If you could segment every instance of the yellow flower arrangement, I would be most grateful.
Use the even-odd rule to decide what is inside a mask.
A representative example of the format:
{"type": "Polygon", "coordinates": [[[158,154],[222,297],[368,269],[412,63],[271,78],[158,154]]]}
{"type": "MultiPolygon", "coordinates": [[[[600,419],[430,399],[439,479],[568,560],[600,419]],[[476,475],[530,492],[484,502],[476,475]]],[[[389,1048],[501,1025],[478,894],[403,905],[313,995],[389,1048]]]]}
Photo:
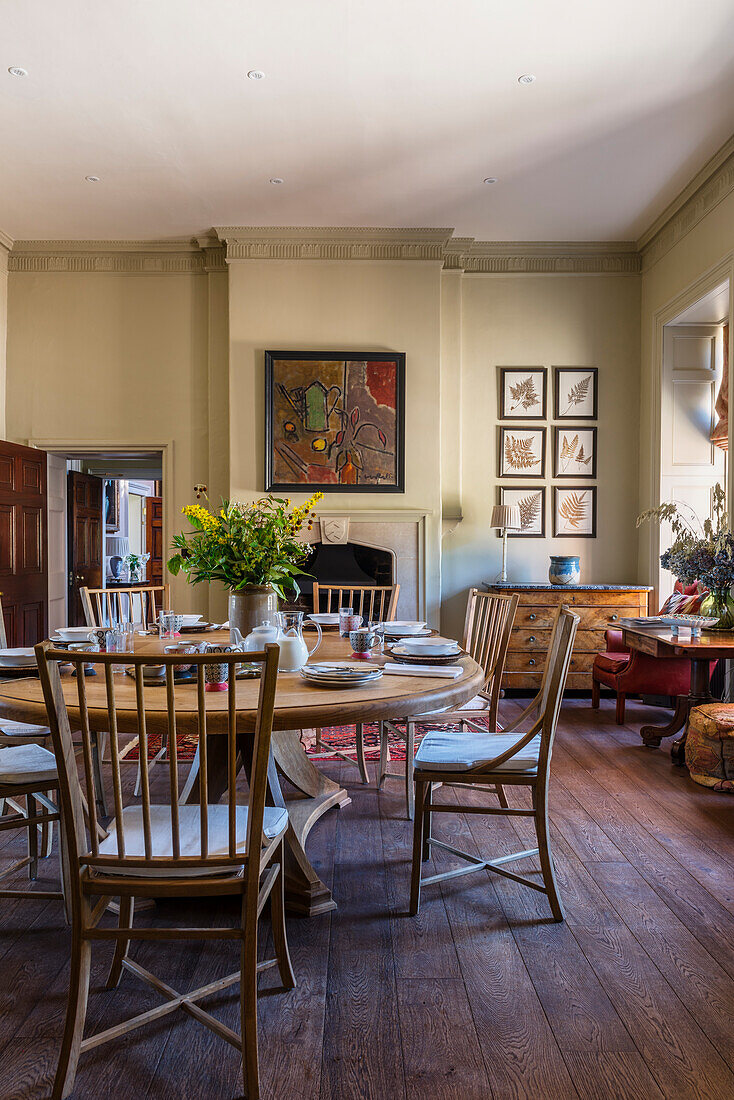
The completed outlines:
{"type": "MultiPolygon", "coordinates": [[[[299,591],[295,577],[304,573],[302,566],[311,549],[302,536],[303,529],[312,530],[316,506],[324,494],[317,491],[300,506],[294,508],[290,499],[267,496],[251,503],[225,501],[216,516],[201,504],[185,505],[182,510],[194,530],[174,535],[172,548],[174,552],[167,563],[171,574],[186,573],[191,583],[219,580],[234,592],[248,585],[271,585],[281,598],[285,598],[285,589],[299,591]]],[[[197,498],[205,494],[205,486],[199,484],[195,489],[197,498]]]]}

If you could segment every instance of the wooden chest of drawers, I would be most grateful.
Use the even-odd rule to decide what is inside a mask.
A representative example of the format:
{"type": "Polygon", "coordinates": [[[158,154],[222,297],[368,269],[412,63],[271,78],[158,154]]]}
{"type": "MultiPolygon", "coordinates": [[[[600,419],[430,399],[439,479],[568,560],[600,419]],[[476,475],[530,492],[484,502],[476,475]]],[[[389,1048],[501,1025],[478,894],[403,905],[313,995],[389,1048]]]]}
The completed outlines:
{"type": "Polygon", "coordinates": [[[537,689],[543,671],[553,616],[559,605],[565,605],[573,609],[580,617],[567,683],[569,689],[591,690],[591,672],[595,653],[605,648],[604,631],[622,617],[647,615],[650,588],[642,586],[607,585],[588,585],[560,586],[548,584],[487,583],[483,586],[490,592],[517,593],[520,598],[507,657],[503,686],[507,688],[537,689]]]}

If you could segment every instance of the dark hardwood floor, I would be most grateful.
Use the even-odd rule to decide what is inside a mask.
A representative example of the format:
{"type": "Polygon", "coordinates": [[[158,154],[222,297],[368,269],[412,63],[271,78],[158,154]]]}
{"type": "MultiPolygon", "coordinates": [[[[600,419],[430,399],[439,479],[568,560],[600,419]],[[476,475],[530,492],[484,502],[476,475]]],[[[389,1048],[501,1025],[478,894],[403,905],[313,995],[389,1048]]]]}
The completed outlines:
{"type": "MultiPolygon", "coordinates": [[[[554,925],[543,896],[485,872],[424,889],[420,917],[407,918],[410,834],[398,781],[381,793],[358,782],[356,769],[341,763],[324,767],[352,790],[352,804],[323,818],[310,837],[309,850],[339,902],[338,912],[316,919],[289,919],[289,937],[298,987],[286,995],[276,990],[273,971],[264,974],[260,1004],[262,1096],[287,1100],[505,1100],[615,1100],[730,1100],[734,1095],[734,799],[696,787],[670,760],[669,751],[642,748],[635,729],[661,714],[631,702],[626,727],[616,727],[610,702],[594,713],[585,700],[573,699],[565,705],[552,766],[552,838],[568,921],[554,925]]],[[[69,936],[58,903],[0,901],[0,1099],[29,1100],[49,1096],[65,1004],[69,936]]],[[[190,1019],[175,1015],[82,1057],[74,1097],[101,1100],[122,1095],[147,1100],[241,1097],[241,1077],[236,1051],[190,1019]]],[[[237,968],[237,949],[230,943],[164,945],[142,942],[135,956],[178,989],[193,988],[237,968]]],[[[96,951],[87,1033],[156,1004],[156,994],[127,974],[113,994],[101,989],[110,955],[102,946],[96,951]]],[[[509,852],[529,838],[527,821],[439,814],[436,833],[482,851],[509,852]]],[[[235,912],[227,905],[169,903],[135,918],[138,923],[164,922],[168,913],[185,911],[192,923],[231,923],[235,912]]],[[[230,991],[208,1004],[229,1025],[238,1029],[237,997],[230,991]]],[[[20,842],[5,833],[0,860],[20,852],[20,842]]],[[[44,864],[41,887],[57,874],[56,856],[44,864]]],[[[451,857],[437,850],[435,866],[448,866],[451,857]]],[[[268,921],[262,927],[263,950],[267,950],[268,921]]],[[[507,701],[505,716],[520,704],[507,701]]]]}

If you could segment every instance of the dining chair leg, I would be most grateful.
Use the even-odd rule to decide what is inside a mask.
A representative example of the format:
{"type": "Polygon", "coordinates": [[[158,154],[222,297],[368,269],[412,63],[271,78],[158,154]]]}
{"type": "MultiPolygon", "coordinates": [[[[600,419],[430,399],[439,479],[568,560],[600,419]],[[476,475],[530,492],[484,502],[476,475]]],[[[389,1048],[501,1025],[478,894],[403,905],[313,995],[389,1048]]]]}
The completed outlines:
{"type": "Polygon", "coordinates": [[[379,732],[380,752],[379,766],[378,789],[382,789],[387,773],[387,765],[390,757],[389,752],[389,747],[388,732],[385,723],[381,721],[378,727],[379,732]]]}
{"type": "Polygon", "coordinates": [[[535,823],[538,842],[539,858],[544,882],[554,920],[558,922],[563,921],[565,916],[557,885],[553,860],[550,844],[547,797],[547,787],[543,786],[534,788],[535,823]]]}
{"type": "Polygon", "coordinates": [[[363,784],[367,784],[369,780],[365,755],[364,734],[364,728],[362,723],[356,723],[356,756],[361,778],[363,784]]]}
{"type": "Polygon", "coordinates": [[[190,793],[199,774],[200,768],[200,749],[198,743],[195,753],[195,755],[183,788],[179,798],[179,804],[183,805],[187,803],[189,798],[190,793]]]}
{"type": "Polygon", "coordinates": [[[504,788],[500,783],[495,786],[495,792],[498,798],[501,807],[506,809],[509,808],[509,805],[504,788]]]}
{"type": "MultiPolygon", "coordinates": [[[[130,941],[126,939],[117,939],[113,957],[105,988],[112,989],[117,987],[121,978],[123,961],[127,954],[130,941]]],[[[134,911],[134,898],[130,896],[121,896],[119,900],[119,913],[118,928],[123,929],[131,929],[134,911]]]]}
{"type": "Polygon", "coordinates": [[[407,814],[408,820],[413,820],[415,813],[415,795],[413,778],[414,774],[415,736],[415,724],[409,720],[406,725],[406,762],[405,773],[407,814]]]}
{"type": "Polygon", "coordinates": [[[271,892],[271,917],[273,942],[282,984],[285,989],[293,989],[297,983],[293,971],[289,952],[285,919],[284,878],[285,840],[281,840],[278,858],[280,865],[280,870],[271,892]]]}
{"type": "Polygon", "coordinates": [[[594,709],[599,709],[600,705],[600,683],[592,677],[592,686],[591,707],[594,709]]]}
{"type": "Polygon", "coordinates": [[[109,812],[104,783],[102,767],[107,735],[106,733],[98,733],[92,740],[92,757],[94,777],[94,782],[98,814],[105,818],[109,816],[109,812]]]}
{"type": "Polygon", "coordinates": [[[623,725],[625,718],[625,707],[626,697],[625,693],[621,692],[617,694],[615,719],[616,717],[616,724],[623,725]]]}
{"type": "Polygon", "coordinates": [[[430,805],[433,793],[433,784],[429,783],[427,786],[426,796],[424,801],[423,818],[423,832],[422,855],[422,861],[425,862],[429,860],[430,856],[430,844],[432,824],[431,821],[431,810],[430,805]]]}
{"type": "Polygon", "coordinates": [[[72,931],[72,939],[68,1001],[61,1049],[52,1094],[52,1100],[63,1100],[70,1095],[73,1089],[84,1028],[89,988],[91,963],[91,941],[83,939],[80,928],[74,927],[72,931]]]}
{"type": "Polygon", "coordinates": [[[415,815],[414,820],[413,847],[411,877],[410,915],[414,917],[418,913],[420,901],[421,870],[423,847],[423,833],[425,817],[424,807],[426,798],[426,790],[431,785],[421,781],[415,784],[416,788],[415,796],[417,801],[418,811],[415,815]]]}
{"type": "Polygon", "coordinates": [[[243,897],[242,917],[243,927],[243,939],[241,951],[240,1000],[243,1074],[246,1100],[259,1100],[258,1028],[257,1017],[257,918],[255,914],[247,914],[245,910],[246,901],[243,897]]]}
{"type": "MultiPolygon", "coordinates": [[[[39,849],[38,840],[38,826],[34,823],[28,826],[28,846],[29,864],[28,875],[30,880],[34,882],[37,878],[38,868],[38,853],[39,849]]],[[[26,811],[28,819],[34,818],[38,814],[37,804],[32,795],[26,795],[26,811]]]]}
{"type": "MultiPolygon", "coordinates": [[[[40,853],[42,859],[49,859],[52,853],[53,841],[53,822],[42,822],[41,828],[40,853]]],[[[45,795],[48,800],[52,799],[53,793],[46,790],[45,795]]]]}

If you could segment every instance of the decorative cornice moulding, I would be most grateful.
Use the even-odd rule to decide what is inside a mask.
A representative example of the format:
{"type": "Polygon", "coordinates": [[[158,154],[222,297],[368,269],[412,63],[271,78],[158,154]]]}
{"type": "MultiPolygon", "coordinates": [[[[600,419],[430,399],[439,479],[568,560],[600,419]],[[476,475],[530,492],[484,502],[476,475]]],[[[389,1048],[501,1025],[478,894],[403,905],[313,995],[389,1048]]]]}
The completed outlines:
{"type": "Polygon", "coordinates": [[[214,269],[209,265],[207,252],[191,239],[169,240],[121,240],[59,241],[21,240],[15,241],[9,256],[9,270],[13,272],[62,273],[66,272],[128,274],[195,274],[214,269]]]}
{"type": "Polygon", "coordinates": [[[0,229],[0,246],[4,249],[8,251],[12,249],[14,243],[12,238],[7,234],[0,229]]]}
{"type": "Polygon", "coordinates": [[[637,242],[636,246],[641,256],[643,270],[647,270],[669,251],[715,207],[734,190],[734,134],[706,164],[652,224],[637,242]]]}
{"type": "Polygon", "coordinates": [[[461,256],[447,255],[447,267],[461,267],[466,273],[491,274],[581,274],[634,275],[640,272],[640,258],[633,242],[481,242],[468,240],[472,242],[461,256]]]}
{"type": "Polygon", "coordinates": [[[226,259],[228,263],[241,261],[271,259],[282,260],[374,260],[443,261],[445,248],[453,233],[451,228],[424,229],[317,227],[216,227],[215,232],[226,247],[226,259]]]}

